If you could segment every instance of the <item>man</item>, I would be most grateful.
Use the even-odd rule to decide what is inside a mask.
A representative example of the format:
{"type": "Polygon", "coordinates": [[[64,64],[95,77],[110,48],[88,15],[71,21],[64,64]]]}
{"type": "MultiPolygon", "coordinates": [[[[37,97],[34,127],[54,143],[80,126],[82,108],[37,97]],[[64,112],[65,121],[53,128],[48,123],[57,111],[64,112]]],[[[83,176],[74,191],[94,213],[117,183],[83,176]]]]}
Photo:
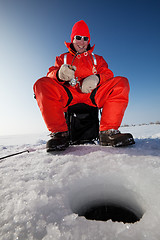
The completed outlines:
{"type": "Polygon", "coordinates": [[[102,57],[93,53],[94,46],[90,47],[90,33],[87,24],[82,20],[75,23],[72,29],[71,38],[71,43],[65,43],[68,49],[68,52],[56,57],[55,65],[50,68],[47,76],[40,79],[34,84],[34,91],[38,105],[41,111],[44,120],[48,129],[51,133],[51,138],[47,144],[47,151],[62,150],[66,149],[69,145],[68,127],[67,126],[64,114],[67,111],[68,107],[78,103],[84,103],[94,107],[102,108],[102,114],[100,124],[100,128],[99,139],[100,145],[107,146],[126,146],[134,143],[134,140],[131,134],[122,134],[118,129],[121,124],[125,110],[128,104],[129,84],[127,79],[123,77],[115,77],[110,69],[108,69],[108,65],[102,57]]]}

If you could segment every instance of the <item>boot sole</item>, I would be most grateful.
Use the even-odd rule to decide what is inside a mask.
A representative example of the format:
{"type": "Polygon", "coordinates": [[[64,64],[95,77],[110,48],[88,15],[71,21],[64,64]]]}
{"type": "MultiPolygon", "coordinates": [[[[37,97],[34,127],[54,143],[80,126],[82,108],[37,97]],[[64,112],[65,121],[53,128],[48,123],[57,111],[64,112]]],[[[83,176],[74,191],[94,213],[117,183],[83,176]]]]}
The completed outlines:
{"type": "Polygon", "coordinates": [[[60,145],[56,146],[53,146],[49,148],[46,148],[47,153],[48,152],[59,151],[64,151],[70,146],[68,145],[60,145]]]}
{"type": "Polygon", "coordinates": [[[131,145],[135,144],[135,142],[133,138],[129,139],[126,140],[128,141],[113,143],[115,142],[107,142],[109,143],[105,142],[100,142],[100,145],[103,146],[107,146],[118,147],[122,147],[131,145]]]}

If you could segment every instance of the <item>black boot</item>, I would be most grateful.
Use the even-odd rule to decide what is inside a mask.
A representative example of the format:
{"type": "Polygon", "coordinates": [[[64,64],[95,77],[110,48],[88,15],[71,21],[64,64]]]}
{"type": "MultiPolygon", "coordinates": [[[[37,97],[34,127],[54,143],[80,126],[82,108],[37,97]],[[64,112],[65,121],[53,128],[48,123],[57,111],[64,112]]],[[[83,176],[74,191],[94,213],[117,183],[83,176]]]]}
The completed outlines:
{"type": "Polygon", "coordinates": [[[118,147],[131,145],[136,143],[135,142],[132,135],[129,133],[122,133],[118,130],[110,129],[109,130],[103,131],[100,132],[99,137],[99,141],[100,145],[105,146],[111,146],[118,147]]]}
{"type": "Polygon", "coordinates": [[[58,132],[56,133],[52,133],[50,134],[51,138],[47,143],[46,146],[47,152],[56,151],[62,151],[66,149],[69,145],[69,136],[68,132],[58,132]]]}

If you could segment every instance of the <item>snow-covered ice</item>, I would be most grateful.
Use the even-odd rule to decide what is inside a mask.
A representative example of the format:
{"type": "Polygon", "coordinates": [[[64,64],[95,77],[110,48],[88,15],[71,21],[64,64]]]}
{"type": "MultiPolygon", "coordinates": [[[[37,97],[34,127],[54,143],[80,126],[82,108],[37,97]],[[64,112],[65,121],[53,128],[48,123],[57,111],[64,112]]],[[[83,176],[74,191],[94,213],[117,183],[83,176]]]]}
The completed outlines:
{"type": "Polygon", "coordinates": [[[45,152],[45,143],[48,138],[47,134],[22,136],[0,137],[0,157],[19,151],[30,149],[30,153],[26,153],[1,160],[0,161],[0,240],[83,240],[127,240],[160,240],[160,234],[159,228],[160,216],[160,125],[146,125],[142,126],[128,127],[119,129],[123,132],[131,132],[136,140],[136,144],[126,148],[120,148],[104,147],[97,145],[90,145],[72,146],[64,152],[50,154],[45,152]],[[95,202],[104,202],[110,201],[123,204],[143,215],[140,221],[133,223],[113,222],[112,220],[104,221],[87,220],[84,216],[78,216],[78,212],[95,202]]]}

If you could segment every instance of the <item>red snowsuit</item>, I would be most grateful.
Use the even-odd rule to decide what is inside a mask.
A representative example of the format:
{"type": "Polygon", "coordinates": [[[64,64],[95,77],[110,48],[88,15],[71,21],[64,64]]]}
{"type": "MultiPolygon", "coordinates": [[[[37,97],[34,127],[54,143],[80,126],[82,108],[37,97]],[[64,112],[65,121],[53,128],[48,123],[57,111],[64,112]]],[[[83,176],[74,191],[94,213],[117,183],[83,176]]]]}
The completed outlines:
{"type": "Polygon", "coordinates": [[[123,77],[114,77],[112,71],[108,69],[108,65],[104,59],[100,56],[95,54],[96,62],[96,66],[94,63],[94,59],[92,55],[93,50],[94,46],[90,48],[87,52],[82,53],[75,56],[75,52],[70,48],[70,43],[65,43],[68,48],[69,52],[62,54],[56,58],[55,65],[49,69],[47,76],[40,79],[34,84],[34,91],[38,105],[41,111],[44,120],[49,131],[54,132],[62,132],[68,130],[64,114],[67,110],[68,107],[77,103],[84,103],[95,107],[102,108],[102,114],[100,124],[100,131],[111,129],[118,129],[120,125],[126,108],[128,103],[129,85],[128,80],[123,77]],[[74,87],[70,86],[68,82],[64,81],[60,81],[57,73],[64,61],[65,56],[67,64],[71,64],[76,66],[75,77],[78,77],[79,84],[74,87]],[[82,83],[83,79],[94,74],[98,74],[100,81],[97,87],[90,93],[82,93],[80,87],[82,83]]]}

